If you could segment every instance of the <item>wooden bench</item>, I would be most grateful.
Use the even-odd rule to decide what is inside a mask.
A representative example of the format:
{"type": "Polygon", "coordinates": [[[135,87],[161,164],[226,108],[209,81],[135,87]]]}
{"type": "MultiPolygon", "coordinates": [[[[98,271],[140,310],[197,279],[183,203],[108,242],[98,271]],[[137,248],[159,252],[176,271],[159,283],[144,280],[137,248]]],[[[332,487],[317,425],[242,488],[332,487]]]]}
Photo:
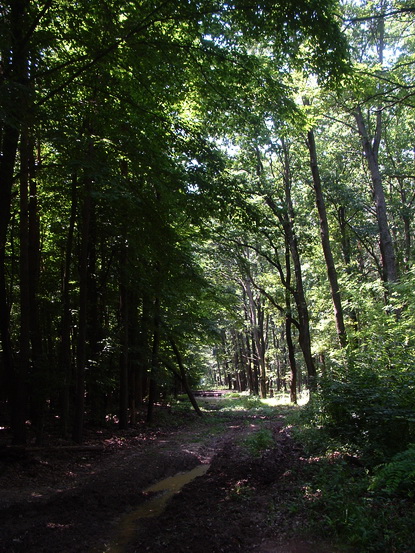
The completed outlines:
{"type": "Polygon", "coordinates": [[[200,391],[194,391],[193,394],[196,397],[221,397],[225,394],[223,392],[219,391],[204,391],[198,390],[200,391]]]}

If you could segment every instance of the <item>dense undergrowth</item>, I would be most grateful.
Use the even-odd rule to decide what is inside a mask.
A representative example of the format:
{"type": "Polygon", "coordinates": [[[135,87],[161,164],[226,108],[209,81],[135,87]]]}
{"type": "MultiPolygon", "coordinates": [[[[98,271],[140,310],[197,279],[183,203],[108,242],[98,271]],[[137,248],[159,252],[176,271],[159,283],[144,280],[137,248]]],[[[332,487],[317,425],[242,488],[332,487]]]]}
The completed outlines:
{"type": "MultiPolygon", "coordinates": [[[[220,418],[242,410],[258,417],[284,414],[296,440],[302,445],[304,452],[299,468],[298,480],[300,484],[285,506],[287,512],[302,514],[303,527],[298,529],[300,534],[323,534],[341,547],[362,553],[414,553],[415,487],[415,440],[411,406],[407,402],[407,396],[400,401],[398,390],[391,387],[385,388],[384,382],[359,375],[355,380],[349,375],[347,381],[322,382],[320,392],[304,407],[296,407],[288,404],[285,395],[267,402],[255,397],[239,395],[217,402],[206,402],[202,407],[208,416],[209,424],[220,418]]],[[[253,456],[259,455],[272,444],[272,434],[266,426],[251,435],[244,444],[253,456]]]]}
{"type": "Polygon", "coordinates": [[[306,482],[303,492],[296,500],[296,508],[307,509],[310,527],[317,527],[341,544],[350,546],[362,553],[411,553],[415,552],[414,535],[415,505],[415,443],[413,410],[408,401],[408,394],[399,396],[399,386],[385,386],[385,382],[369,375],[349,375],[347,380],[322,382],[321,390],[306,407],[291,416],[295,437],[302,443],[307,455],[304,471],[306,482]]]}

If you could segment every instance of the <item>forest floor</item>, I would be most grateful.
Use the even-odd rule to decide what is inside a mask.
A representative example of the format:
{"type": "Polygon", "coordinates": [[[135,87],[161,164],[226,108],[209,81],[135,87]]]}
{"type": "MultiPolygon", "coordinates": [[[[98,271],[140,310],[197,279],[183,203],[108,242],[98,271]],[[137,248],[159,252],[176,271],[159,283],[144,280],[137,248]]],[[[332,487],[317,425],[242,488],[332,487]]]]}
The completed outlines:
{"type": "Polygon", "coordinates": [[[273,411],[208,409],[203,419],[190,412],[180,414],[180,426],[171,426],[176,417],[164,408],[158,413],[161,423],[149,429],[141,426],[125,431],[88,431],[83,448],[53,443],[41,448],[27,448],[23,451],[2,447],[0,461],[0,553],[9,553],[163,553],[333,553],[339,550],[312,531],[307,516],[307,509],[297,509],[294,499],[306,493],[304,469],[309,462],[286,425],[283,408],[276,407],[273,411]],[[206,465],[207,472],[186,485],[168,501],[165,511],[154,517],[150,501],[163,493],[147,490],[149,486],[168,477],[191,470],[200,465],[206,465]]]}

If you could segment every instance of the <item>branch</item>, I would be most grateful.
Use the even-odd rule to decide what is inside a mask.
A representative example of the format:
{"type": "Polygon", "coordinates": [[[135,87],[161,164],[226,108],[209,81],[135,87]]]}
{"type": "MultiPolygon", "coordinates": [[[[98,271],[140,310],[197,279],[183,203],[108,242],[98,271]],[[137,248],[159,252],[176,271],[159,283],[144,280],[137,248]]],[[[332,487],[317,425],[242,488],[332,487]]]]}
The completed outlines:
{"type": "Polygon", "coordinates": [[[415,13],[415,7],[409,7],[407,8],[403,8],[380,14],[378,14],[353,18],[342,18],[343,22],[348,23],[361,22],[392,17],[395,15],[399,15],[407,13],[415,13]]]}
{"type": "Polygon", "coordinates": [[[373,258],[375,264],[380,275],[382,275],[382,268],[380,263],[370,244],[367,243],[367,242],[358,232],[347,220],[346,223],[347,225],[362,244],[365,249],[369,255],[373,258]]]}
{"type": "Polygon", "coordinates": [[[164,6],[168,4],[170,0],[166,0],[163,4],[155,8],[138,24],[129,31],[122,37],[116,40],[106,48],[105,48],[100,52],[91,60],[82,66],[69,77],[59,86],[55,89],[50,91],[43,99],[36,103],[37,107],[45,104],[50,99],[61,92],[78,77],[86,71],[95,65],[109,54],[115,51],[124,43],[137,34],[151,25],[156,21],[151,18],[164,6]]]}
{"type": "Polygon", "coordinates": [[[286,319],[290,321],[299,331],[300,329],[300,325],[298,321],[289,315],[285,309],[277,303],[273,297],[264,289],[258,285],[251,279],[252,284],[259,292],[265,296],[272,305],[286,317],[286,319]]]}
{"type": "Polygon", "coordinates": [[[51,6],[53,2],[53,0],[47,0],[43,8],[38,14],[33,21],[22,41],[22,45],[26,45],[28,41],[29,41],[40,21],[44,16],[47,12],[51,6]]]}

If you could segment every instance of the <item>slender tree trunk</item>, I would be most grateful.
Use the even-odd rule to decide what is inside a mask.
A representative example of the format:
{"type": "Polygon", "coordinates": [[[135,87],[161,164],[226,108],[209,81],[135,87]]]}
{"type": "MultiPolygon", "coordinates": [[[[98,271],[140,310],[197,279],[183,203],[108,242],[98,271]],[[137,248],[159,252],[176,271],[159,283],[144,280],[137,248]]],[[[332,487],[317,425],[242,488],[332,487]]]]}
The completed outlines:
{"type": "Polygon", "coordinates": [[[128,409],[129,387],[129,318],[128,295],[128,284],[127,280],[128,268],[128,253],[127,244],[124,242],[121,247],[120,264],[120,327],[121,331],[120,340],[121,345],[120,366],[119,417],[119,429],[125,429],[128,427],[128,409]]]}
{"type": "MultiPolygon", "coordinates": [[[[396,261],[393,242],[388,222],[387,209],[378,157],[380,144],[382,137],[382,106],[378,104],[376,115],[376,126],[373,141],[371,141],[365,120],[360,106],[355,110],[354,114],[361,139],[363,149],[371,176],[373,192],[375,203],[377,221],[379,232],[379,239],[382,263],[384,281],[392,283],[396,281],[398,277],[396,261]]],[[[384,17],[377,18],[378,44],[377,42],[378,59],[379,65],[383,67],[384,50],[385,46],[384,41],[385,28],[384,23],[384,17]]],[[[379,88],[379,92],[382,92],[382,84],[380,81],[379,88]]]]}
{"type": "Polygon", "coordinates": [[[400,196],[402,204],[401,217],[403,222],[404,230],[404,234],[403,263],[405,272],[408,272],[410,270],[412,258],[411,251],[412,253],[412,246],[411,223],[413,218],[412,209],[408,205],[407,194],[404,185],[404,178],[398,178],[400,196]]]}
{"type": "Polygon", "coordinates": [[[138,336],[140,331],[138,323],[138,298],[134,289],[129,291],[129,303],[128,307],[129,315],[129,331],[128,340],[130,352],[129,355],[129,407],[130,423],[133,427],[137,421],[137,402],[139,398],[137,391],[139,387],[140,374],[139,369],[139,364],[137,356],[138,344],[138,336]]]}
{"type": "MultiPolygon", "coordinates": [[[[351,261],[351,252],[350,239],[347,232],[346,210],[345,206],[340,206],[337,210],[337,217],[339,224],[340,233],[341,237],[341,246],[343,257],[344,262],[346,267],[346,274],[352,274],[351,261]]],[[[356,311],[354,308],[349,310],[349,316],[355,330],[359,329],[358,328],[358,319],[356,311]]],[[[358,348],[358,340],[354,334],[352,338],[348,344],[354,349],[358,348]]]]}
{"type": "Polygon", "coordinates": [[[290,382],[290,399],[292,403],[297,404],[297,366],[295,356],[295,349],[292,334],[292,322],[293,320],[291,310],[291,296],[289,289],[291,286],[291,271],[290,250],[288,241],[286,237],[286,251],[285,255],[286,273],[286,278],[287,286],[285,289],[285,306],[286,310],[285,327],[285,331],[291,375],[290,382]]]}
{"type": "Polygon", "coordinates": [[[341,239],[341,248],[344,262],[346,267],[346,271],[350,274],[351,266],[351,254],[350,239],[347,232],[346,207],[341,205],[337,210],[337,218],[338,220],[341,239]]]}
{"type": "Polygon", "coordinates": [[[316,203],[317,208],[320,220],[320,229],[321,241],[324,254],[334,310],[337,333],[340,345],[343,349],[347,344],[347,338],[340,292],[335,264],[331,248],[328,222],[319,169],[315,141],[314,132],[310,130],[307,136],[307,144],[310,156],[310,163],[313,179],[316,203]]]}
{"type": "Polygon", "coordinates": [[[265,399],[268,395],[268,375],[266,354],[267,350],[267,343],[268,321],[265,321],[265,315],[262,296],[259,296],[257,303],[257,311],[258,329],[261,357],[260,365],[261,367],[261,397],[265,399]]]}
{"type": "Polygon", "coordinates": [[[157,376],[159,364],[160,333],[160,300],[157,296],[154,302],[153,329],[153,341],[151,359],[151,369],[149,381],[149,390],[147,416],[147,423],[151,424],[153,420],[154,408],[154,404],[156,400],[157,388],[157,376]]]}
{"type": "Polygon", "coordinates": [[[29,129],[26,125],[22,125],[20,152],[20,204],[19,237],[20,253],[19,257],[20,277],[20,335],[19,372],[17,380],[17,390],[22,411],[21,415],[24,420],[25,409],[29,404],[29,396],[28,391],[30,386],[30,416],[35,431],[37,444],[42,441],[44,401],[44,376],[40,367],[42,349],[38,313],[37,291],[39,276],[39,229],[37,213],[36,197],[37,193],[35,181],[33,177],[34,170],[33,147],[29,129]]]}
{"type": "Polygon", "coordinates": [[[64,437],[68,436],[70,403],[69,392],[70,387],[72,370],[71,333],[71,310],[70,293],[71,271],[71,263],[73,248],[75,224],[76,220],[78,194],[77,185],[77,177],[75,173],[72,177],[71,203],[70,214],[64,256],[64,264],[62,278],[62,290],[61,294],[62,312],[60,324],[59,372],[61,380],[60,391],[60,400],[61,422],[62,432],[64,437]]]}
{"type": "Polygon", "coordinates": [[[285,199],[287,207],[288,215],[283,221],[283,226],[288,242],[294,269],[295,281],[295,289],[294,296],[298,313],[299,331],[299,342],[307,369],[310,390],[316,390],[316,371],[311,351],[311,343],[309,317],[308,308],[303,284],[301,263],[298,248],[297,239],[294,230],[294,212],[291,195],[291,182],[289,162],[287,158],[285,161],[285,199]]]}
{"type": "Polygon", "coordinates": [[[33,393],[32,402],[32,416],[36,437],[37,444],[41,444],[43,439],[44,423],[47,396],[46,373],[44,358],[44,348],[40,318],[39,292],[40,270],[40,228],[38,208],[38,192],[35,171],[35,161],[34,154],[35,144],[29,135],[29,199],[28,208],[29,212],[28,229],[29,245],[28,258],[30,279],[29,280],[30,326],[30,336],[32,371],[31,377],[33,393]]]}
{"type": "Polygon", "coordinates": [[[310,333],[309,314],[302,281],[302,274],[299,256],[295,238],[291,243],[291,250],[296,278],[296,288],[294,296],[298,313],[299,331],[299,344],[302,351],[307,370],[309,382],[309,386],[312,391],[316,389],[316,371],[311,351],[311,340],[310,333]]]}
{"type": "Polygon", "coordinates": [[[10,307],[7,294],[6,246],[7,242],[7,235],[11,214],[12,191],[14,176],[14,172],[20,132],[20,125],[26,120],[28,105],[28,84],[27,80],[28,54],[28,44],[25,39],[27,12],[29,4],[29,0],[16,0],[10,4],[10,27],[7,34],[10,39],[10,46],[3,62],[1,79],[2,83],[2,92],[6,97],[6,103],[10,105],[10,110],[7,114],[7,119],[14,123],[6,123],[3,128],[0,159],[0,330],[3,353],[2,357],[5,377],[8,389],[8,394],[14,443],[24,443],[26,438],[25,431],[25,406],[21,402],[25,402],[23,381],[27,375],[20,374],[25,364],[23,360],[27,355],[26,351],[22,352],[18,366],[14,363],[10,334],[10,307]]]}
{"type": "Polygon", "coordinates": [[[381,136],[381,112],[378,110],[377,119],[377,128],[376,135],[372,144],[370,140],[365,121],[360,106],[355,112],[355,117],[361,138],[363,148],[371,176],[379,234],[379,239],[383,272],[383,277],[385,282],[395,282],[397,279],[397,272],[396,261],[393,243],[388,222],[386,202],[383,187],[382,178],[379,166],[378,157],[378,152],[381,136]]]}
{"type": "MultiPolygon", "coordinates": [[[[297,368],[295,356],[295,348],[292,336],[292,320],[291,316],[287,316],[285,320],[285,332],[287,344],[290,367],[291,378],[290,379],[290,401],[295,404],[297,404],[297,368]]],[[[290,298],[288,292],[286,292],[286,298],[288,298],[288,301],[286,305],[287,309],[287,313],[290,313],[290,298]]]]}
{"type": "Polygon", "coordinates": [[[245,332],[243,332],[241,338],[242,343],[241,345],[245,362],[246,375],[247,385],[251,394],[255,394],[254,377],[252,368],[252,364],[249,340],[249,338],[245,332]]]}
{"type": "Polygon", "coordinates": [[[264,344],[261,338],[261,330],[263,333],[263,329],[260,328],[258,318],[258,307],[254,299],[249,279],[246,279],[243,284],[248,301],[249,310],[252,329],[253,341],[255,345],[255,349],[259,371],[260,394],[262,399],[267,397],[266,388],[266,370],[265,357],[264,344]]]}
{"type": "Polygon", "coordinates": [[[293,228],[294,212],[291,198],[290,183],[285,179],[285,198],[287,207],[288,215],[281,215],[272,198],[268,197],[267,202],[274,213],[278,216],[283,227],[293,263],[295,279],[295,289],[293,289],[293,294],[297,308],[298,318],[299,343],[307,369],[310,391],[316,390],[316,371],[311,351],[311,344],[309,318],[308,308],[303,284],[301,264],[296,237],[293,228]]]}
{"type": "Polygon", "coordinates": [[[284,198],[286,209],[280,210],[271,194],[266,195],[265,200],[268,206],[279,221],[284,231],[284,236],[287,241],[293,264],[295,280],[295,287],[290,286],[289,290],[293,295],[297,309],[298,317],[299,344],[302,352],[307,370],[310,391],[315,390],[317,385],[316,378],[316,370],[311,351],[311,343],[309,317],[308,308],[303,284],[301,264],[297,240],[294,229],[294,210],[291,195],[291,174],[288,156],[286,154],[284,145],[283,172],[284,170],[284,198]]]}
{"type": "MultiPolygon", "coordinates": [[[[258,395],[258,391],[255,390],[255,386],[254,377],[252,366],[252,355],[250,349],[250,344],[249,335],[246,331],[241,334],[241,349],[242,355],[244,359],[244,364],[246,372],[246,378],[250,393],[253,394],[258,395]]],[[[245,305],[244,313],[244,317],[246,326],[248,326],[249,320],[249,315],[247,309],[245,305]]],[[[244,300],[244,304],[246,303],[244,300]]]]}
{"type": "Polygon", "coordinates": [[[83,439],[84,413],[85,407],[85,373],[87,357],[87,343],[88,297],[88,258],[92,202],[91,193],[92,185],[90,177],[86,177],[84,185],[84,194],[81,219],[81,240],[79,262],[79,309],[76,364],[75,371],[75,399],[73,429],[72,439],[77,443],[81,443],[83,439]]]}
{"type": "Polygon", "coordinates": [[[170,342],[178,364],[180,372],[181,381],[185,390],[194,409],[199,416],[203,416],[203,414],[199,407],[192,391],[188,383],[186,372],[180,352],[174,340],[171,337],[170,342]]]}
{"type": "Polygon", "coordinates": [[[148,388],[148,375],[147,370],[151,363],[150,341],[151,325],[151,303],[148,297],[145,294],[142,299],[142,310],[140,322],[140,331],[137,336],[138,344],[136,366],[137,364],[136,387],[135,392],[137,403],[141,405],[143,404],[144,397],[148,388]]]}
{"type": "Polygon", "coordinates": [[[280,345],[280,341],[278,336],[277,330],[274,325],[273,330],[273,345],[276,352],[275,360],[276,368],[276,377],[277,391],[280,392],[282,384],[282,360],[284,353],[280,345]]]}
{"type": "Polygon", "coordinates": [[[20,179],[19,196],[20,200],[19,241],[20,248],[19,263],[20,276],[19,280],[20,302],[20,324],[19,347],[19,356],[18,367],[16,371],[16,381],[15,388],[17,407],[19,414],[18,420],[15,421],[15,427],[19,437],[19,441],[25,442],[25,425],[26,411],[28,403],[27,398],[27,387],[29,375],[30,345],[30,297],[29,282],[30,278],[29,267],[29,192],[28,188],[29,176],[28,158],[29,160],[28,130],[26,126],[23,126],[21,135],[20,156],[20,179]]]}

